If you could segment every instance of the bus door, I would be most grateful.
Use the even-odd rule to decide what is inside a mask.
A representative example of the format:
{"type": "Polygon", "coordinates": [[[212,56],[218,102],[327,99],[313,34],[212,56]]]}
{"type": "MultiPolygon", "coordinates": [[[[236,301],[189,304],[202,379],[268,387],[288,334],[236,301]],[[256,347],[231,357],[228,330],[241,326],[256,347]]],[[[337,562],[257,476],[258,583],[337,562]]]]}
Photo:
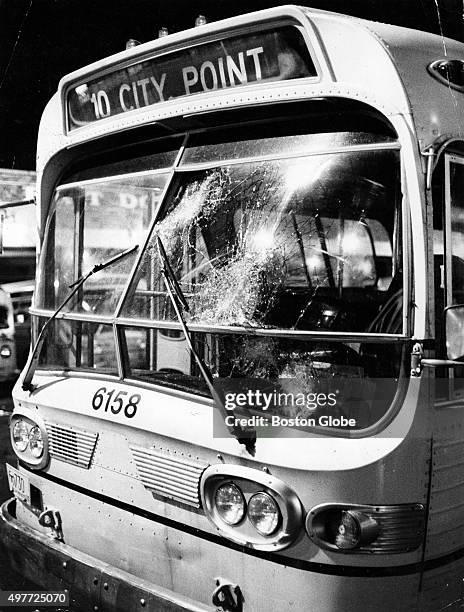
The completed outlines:
{"type": "MultiPolygon", "coordinates": [[[[446,307],[464,304],[464,156],[446,154],[445,159],[445,251],[446,255],[445,268],[446,307]]],[[[464,367],[462,368],[454,368],[450,370],[450,377],[453,382],[452,389],[454,398],[462,401],[458,403],[464,403],[464,367]]]]}
{"type": "MultiPolygon", "coordinates": [[[[464,503],[464,479],[462,475],[464,460],[464,366],[439,367],[434,370],[435,395],[433,411],[431,473],[430,494],[425,558],[436,558],[464,547],[464,517],[462,510],[464,503]]],[[[440,161],[435,172],[433,188],[434,295],[435,317],[435,357],[441,360],[447,360],[447,345],[450,339],[446,337],[445,315],[448,307],[464,303],[464,155],[446,153],[440,161]]],[[[452,581],[448,574],[450,589],[452,581]]],[[[456,581],[456,589],[461,588],[456,581]]]]}

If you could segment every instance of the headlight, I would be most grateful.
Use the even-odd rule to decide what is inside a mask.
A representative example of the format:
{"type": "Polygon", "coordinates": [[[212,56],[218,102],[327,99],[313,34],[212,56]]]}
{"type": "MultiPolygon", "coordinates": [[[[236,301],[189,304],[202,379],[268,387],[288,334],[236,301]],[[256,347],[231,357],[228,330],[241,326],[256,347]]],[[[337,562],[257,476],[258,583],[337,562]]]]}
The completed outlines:
{"type": "Polygon", "coordinates": [[[348,511],[343,511],[341,514],[340,521],[337,527],[337,531],[335,539],[335,544],[338,548],[345,549],[350,549],[355,548],[359,545],[361,538],[361,532],[360,525],[355,515],[348,511]]]}
{"type": "Polygon", "coordinates": [[[14,451],[20,460],[32,469],[41,469],[46,466],[50,458],[48,448],[48,440],[46,427],[45,423],[39,414],[35,410],[34,412],[18,407],[13,414],[10,421],[10,441],[14,451]]]}
{"type": "Polygon", "coordinates": [[[355,549],[363,544],[373,541],[377,536],[379,531],[377,522],[372,518],[360,512],[352,510],[341,511],[340,521],[339,521],[335,538],[335,545],[340,549],[355,549]]]}
{"type": "Polygon", "coordinates": [[[44,449],[44,442],[42,434],[38,426],[34,426],[30,431],[28,437],[30,450],[33,456],[37,458],[41,457],[43,453],[44,449]]]}
{"type": "Polygon", "coordinates": [[[11,356],[11,348],[7,345],[3,345],[0,349],[0,353],[1,357],[6,358],[12,357],[11,356]]]}
{"type": "Polygon", "coordinates": [[[249,501],[247,514],[250,521],[258,532],[264,535],[270,535],[275,531],[278,525],[280,517],[279,509],[277,504],[269,494],[261,492],[252,496],[249,501]]]}
{"type": "Polygon", "coordinates": [[[200,486],[201,502],[207,517],[224,536],[246,547],[257,550],[274,552],[290,545],[301,534],[302,522],[302,504],[293,490],[281,480],[273,476],[267,471],[222,462],[216,465],[211,465],[203,471],[200,486]]]}
{"type": "Polygon", "coordinates": [[[20,419],[14,424],[13,431],[13,441],[15,446],[17,450],[21,452],[25,451],[28,445],[29,441],[29,428],[24,420],[20,419]]]}
{"type": "Polygon", "coordinates": [[[245,512],[245,501],[241,490],[234,484],[229,483],[220,486],[217,490],[215,496],[215,505],[218,513],[225,522],[230,525],[235,525],[243,519],[245,512]]]}

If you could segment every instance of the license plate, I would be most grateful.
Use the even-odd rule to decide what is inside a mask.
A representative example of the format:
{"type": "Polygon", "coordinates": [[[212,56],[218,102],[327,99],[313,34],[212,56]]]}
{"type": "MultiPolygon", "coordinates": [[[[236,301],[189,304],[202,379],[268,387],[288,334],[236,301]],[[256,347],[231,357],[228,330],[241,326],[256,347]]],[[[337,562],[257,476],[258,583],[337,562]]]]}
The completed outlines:
{"type": "Polygon", "coordinates": [[[29,479],[20,472],[15,468],[8,464],[6,464],[9,486],[14,496],[30,505],[31,501],[30,496],[30,484],[29,479]]]}

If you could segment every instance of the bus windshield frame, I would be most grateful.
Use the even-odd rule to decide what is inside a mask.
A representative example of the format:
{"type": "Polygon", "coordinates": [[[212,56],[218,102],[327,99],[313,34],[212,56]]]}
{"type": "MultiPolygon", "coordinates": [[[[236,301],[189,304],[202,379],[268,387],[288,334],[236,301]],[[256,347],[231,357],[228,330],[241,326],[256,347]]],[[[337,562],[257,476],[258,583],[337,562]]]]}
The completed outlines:
{"type": "MultiPolygon", "coordinates": [[[[159,259],[152,246],[157,235],[162,237],[170,258],[175,254],[174,242],[162,224],[177,224],[183,214],[200,220],[197,226],[211,235],[231,229],[205,225],[208,215],[191,212],[219,193],[221,180],[230,192],[245,182],[240,170],[261,174],[258,181],[262,186],[273,171],[273,184],[260,194],[262,199],[282,201],[283,196],[296,201],[285,206],[285,230],[280,237],[281,246],[294,238],[290,267],[297,283],[286,289],[282,282],[282,269],[286,267],[271,254],[263,231],[254,234],[262,239],[258,250],[248,252],[238,261],[238,242],[229,245],[226,257],[215,244],[203,245],[210,257],[202,256],[201,270],[214,268],[213,260],[224,261],[234,253],[237,275],[225,279],[229,285],[240,277],[249,286],[266,276],[268,268],[281,276],[280,280],[268,276],[264,285],[279,286],[273,294],[254,295],[243,309],[243,286],[236,294],[233,317],[219,316],[217,294],[208,319],[197,305],[205,298],[197,290],[216,283],[216,294],[224,289],[218,277],[195,282],[184,261],[170,259],[183,292],[194,307],[186,321],[210,367],[214,352],[229,351],[235,359],[212,370],[219,382],[240,377],[251,382],[270,374],[269,365],[262,360],[251,370],[238,345],[247,344],[247,354],[277,352],[288,357],[276,378],[295,380],[309,375],[301,360],[310,360],[312,373],[317,369],[318,389],[328,390],[324,369],[330,368],[331,376],[354,379],[358,389],[349,392],[365,403],[374,379],[387,388],[388,402],[373,410],[375,417],[358,416],[356,427],[349,432],[310,424],[308,428],[336,435],[366,435],[383,424],[404,391],[408,330],[409,263],[407,210],[402,185],[400,143],[390,134],[374,134],[351,130],[280,134],[266,137],[259,134],[236,137],[218,132],[188,133],[176,154],[137,171],[141,164],[128,162],[126,173],[118,175],[118,167],[71,174],[56,188],[54,203],[50,210],[39,267],[36,304],[33,312],[43,323],[58,305],[60,271],[55,268],[55,216],[64,198],[75,212],[73,228],[86,223],[86,209],[95,198],[95,190],[110,188],[111,194],[101,198],[115,201],[115,193],[133,182],[139,190],[156,184],[157,196],[151,201],[149,219],[135,242],[143,244],[139,237],[145,233],[145,245],[118,270],[111,269],[108,276],[100,275],[58,314],[54,330],[39,362],[39,369],[66,370],[136,380],[138,384],[172,389],[188,397],[210,397],[207,387],[186,352],[184,336],[164,288],[160,288],[159,259]],[[288,301],[304,291],[305,283],[314,283],[314,271],[304,261],[308,251],[318,252],[318,275],[325,270],[325,276],[309,299],[306,293],[291,324],[284,325],[275,313],[263,313],[262,301],[272,304],[283,298],[282,312],[289,314],[288,301]],[[360,293],[361,305],[363,289],[371,301],[371,326],[347,328],[347,314],[343,312],[343,293],[360,293]],[[155,336],[169,338],[182,353],[173,366],[165,363],[154,378],[147,375],[154,362],[153,355],[141,355],[155,336]],[[335,221],[335,212],[326,213],[303,192],[308,179],[301,164],[312,177],[314,191],[326,199],[326,207],[339,208],[338,220],[329,227],[328,220],[335,221]],[[50,357],[51,345],[58,344],[88,356],[70,363],[50,357]],[[367,387],[360,371],[388,346],[388,364],[371,371],[367,387]],[[349,271],[351,258],[335,253],[335,248],[354,248],[351,259],[356,260],[355,239],[368,254],[357,257],[357,272],[349,271]],[[301,206],[311,209],[312,241],[308,241],[308,217],[304,218],[295,206],[298,198],[301,206]],[[293,182],[292,195],[282,192],[281,167],[293,182]],[[329,194],[324,176],[339,176],[338,183],[329,194]],[[379,217],[380,203],[384,207],[392,205],[388,223],[379,217]],[[190,213],[174,209],[188,194],[190,213]],[[101,368],[95,350],[108,354],[105,366],[101,368]],[[344,218],[340,212],[350,200],[353,210],[344,218]],[[349,173],[358,164],[362,181],[349,173]],[[251,272],[245,272],[244,260],[252,261],[251,272]],[[391,311],[382,314],[383,296],[391,311]],[[246,309],[259,317],[244,318],[246,309]],[[267,264],[256,264],[260,257],[268,258],[267,264]],[[390,177],[385,166],[396,167],[390,177]]],[[[64,275],[67,285],[77,278],[85,253],[90,254],[95,247],[84,245],[82,241],[66,248],[81,260],[64,275]]],[[[280,224],[284,209],[271,212],[263,204],[260,216],[268,228],[280,224]]],[[[256,187],[250,186],[247,202],[256,197],[256,187]]],[[[228,221],[240,225],[235,212],[228,221]]],[[[242,225],[248,214],[242,210],[242,225]]],[[[270,383],[276,384],[275,372],[270,383]]]]}

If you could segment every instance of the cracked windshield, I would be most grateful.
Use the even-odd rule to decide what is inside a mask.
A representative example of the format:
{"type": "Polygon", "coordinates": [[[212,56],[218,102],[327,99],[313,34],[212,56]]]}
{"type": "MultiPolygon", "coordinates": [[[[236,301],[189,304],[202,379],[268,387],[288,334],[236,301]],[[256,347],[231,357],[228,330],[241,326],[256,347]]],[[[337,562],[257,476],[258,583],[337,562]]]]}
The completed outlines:
{"type": "Polygon", "coordinates": [[[158,333],[132,325],[124,330],[128,346],[137,338],[146,354],[129,352],[129,376],[208,395],[207,388],[190,353],[162,276],[156,237],[160,237],[189,308],[183,313],[195,346],[224,392],[241,388],[268,389],[307,396],[333,393],[336,400],[321,407],[311,402],[281,406],[274,403],[269,410],[291,416],[313,417],[319,409],[336,417],[351,415],[354,429],[364,428],[380,419],[390,406],[398,386],[402,346],[385,336],[403,333],[403,293],[399,151],[395,149],[329,152],[304,156],[302,151],[368,144],[388,138],[348,132],[249,140],[208,146],[195,142],[187,149],[158,219],[121,313],[125,317],[159,323],[158,333]],[[313,339],[304,332],[342,333],[335,342],[329,337],[313,339]],[[371,334],[360,342],[345,338],[349,334],[371,334]],[[291,151],[295,157],[279,159],[277,153],[291,151]],[[383,334],[383,350],[371,335],[383,334]]]}

